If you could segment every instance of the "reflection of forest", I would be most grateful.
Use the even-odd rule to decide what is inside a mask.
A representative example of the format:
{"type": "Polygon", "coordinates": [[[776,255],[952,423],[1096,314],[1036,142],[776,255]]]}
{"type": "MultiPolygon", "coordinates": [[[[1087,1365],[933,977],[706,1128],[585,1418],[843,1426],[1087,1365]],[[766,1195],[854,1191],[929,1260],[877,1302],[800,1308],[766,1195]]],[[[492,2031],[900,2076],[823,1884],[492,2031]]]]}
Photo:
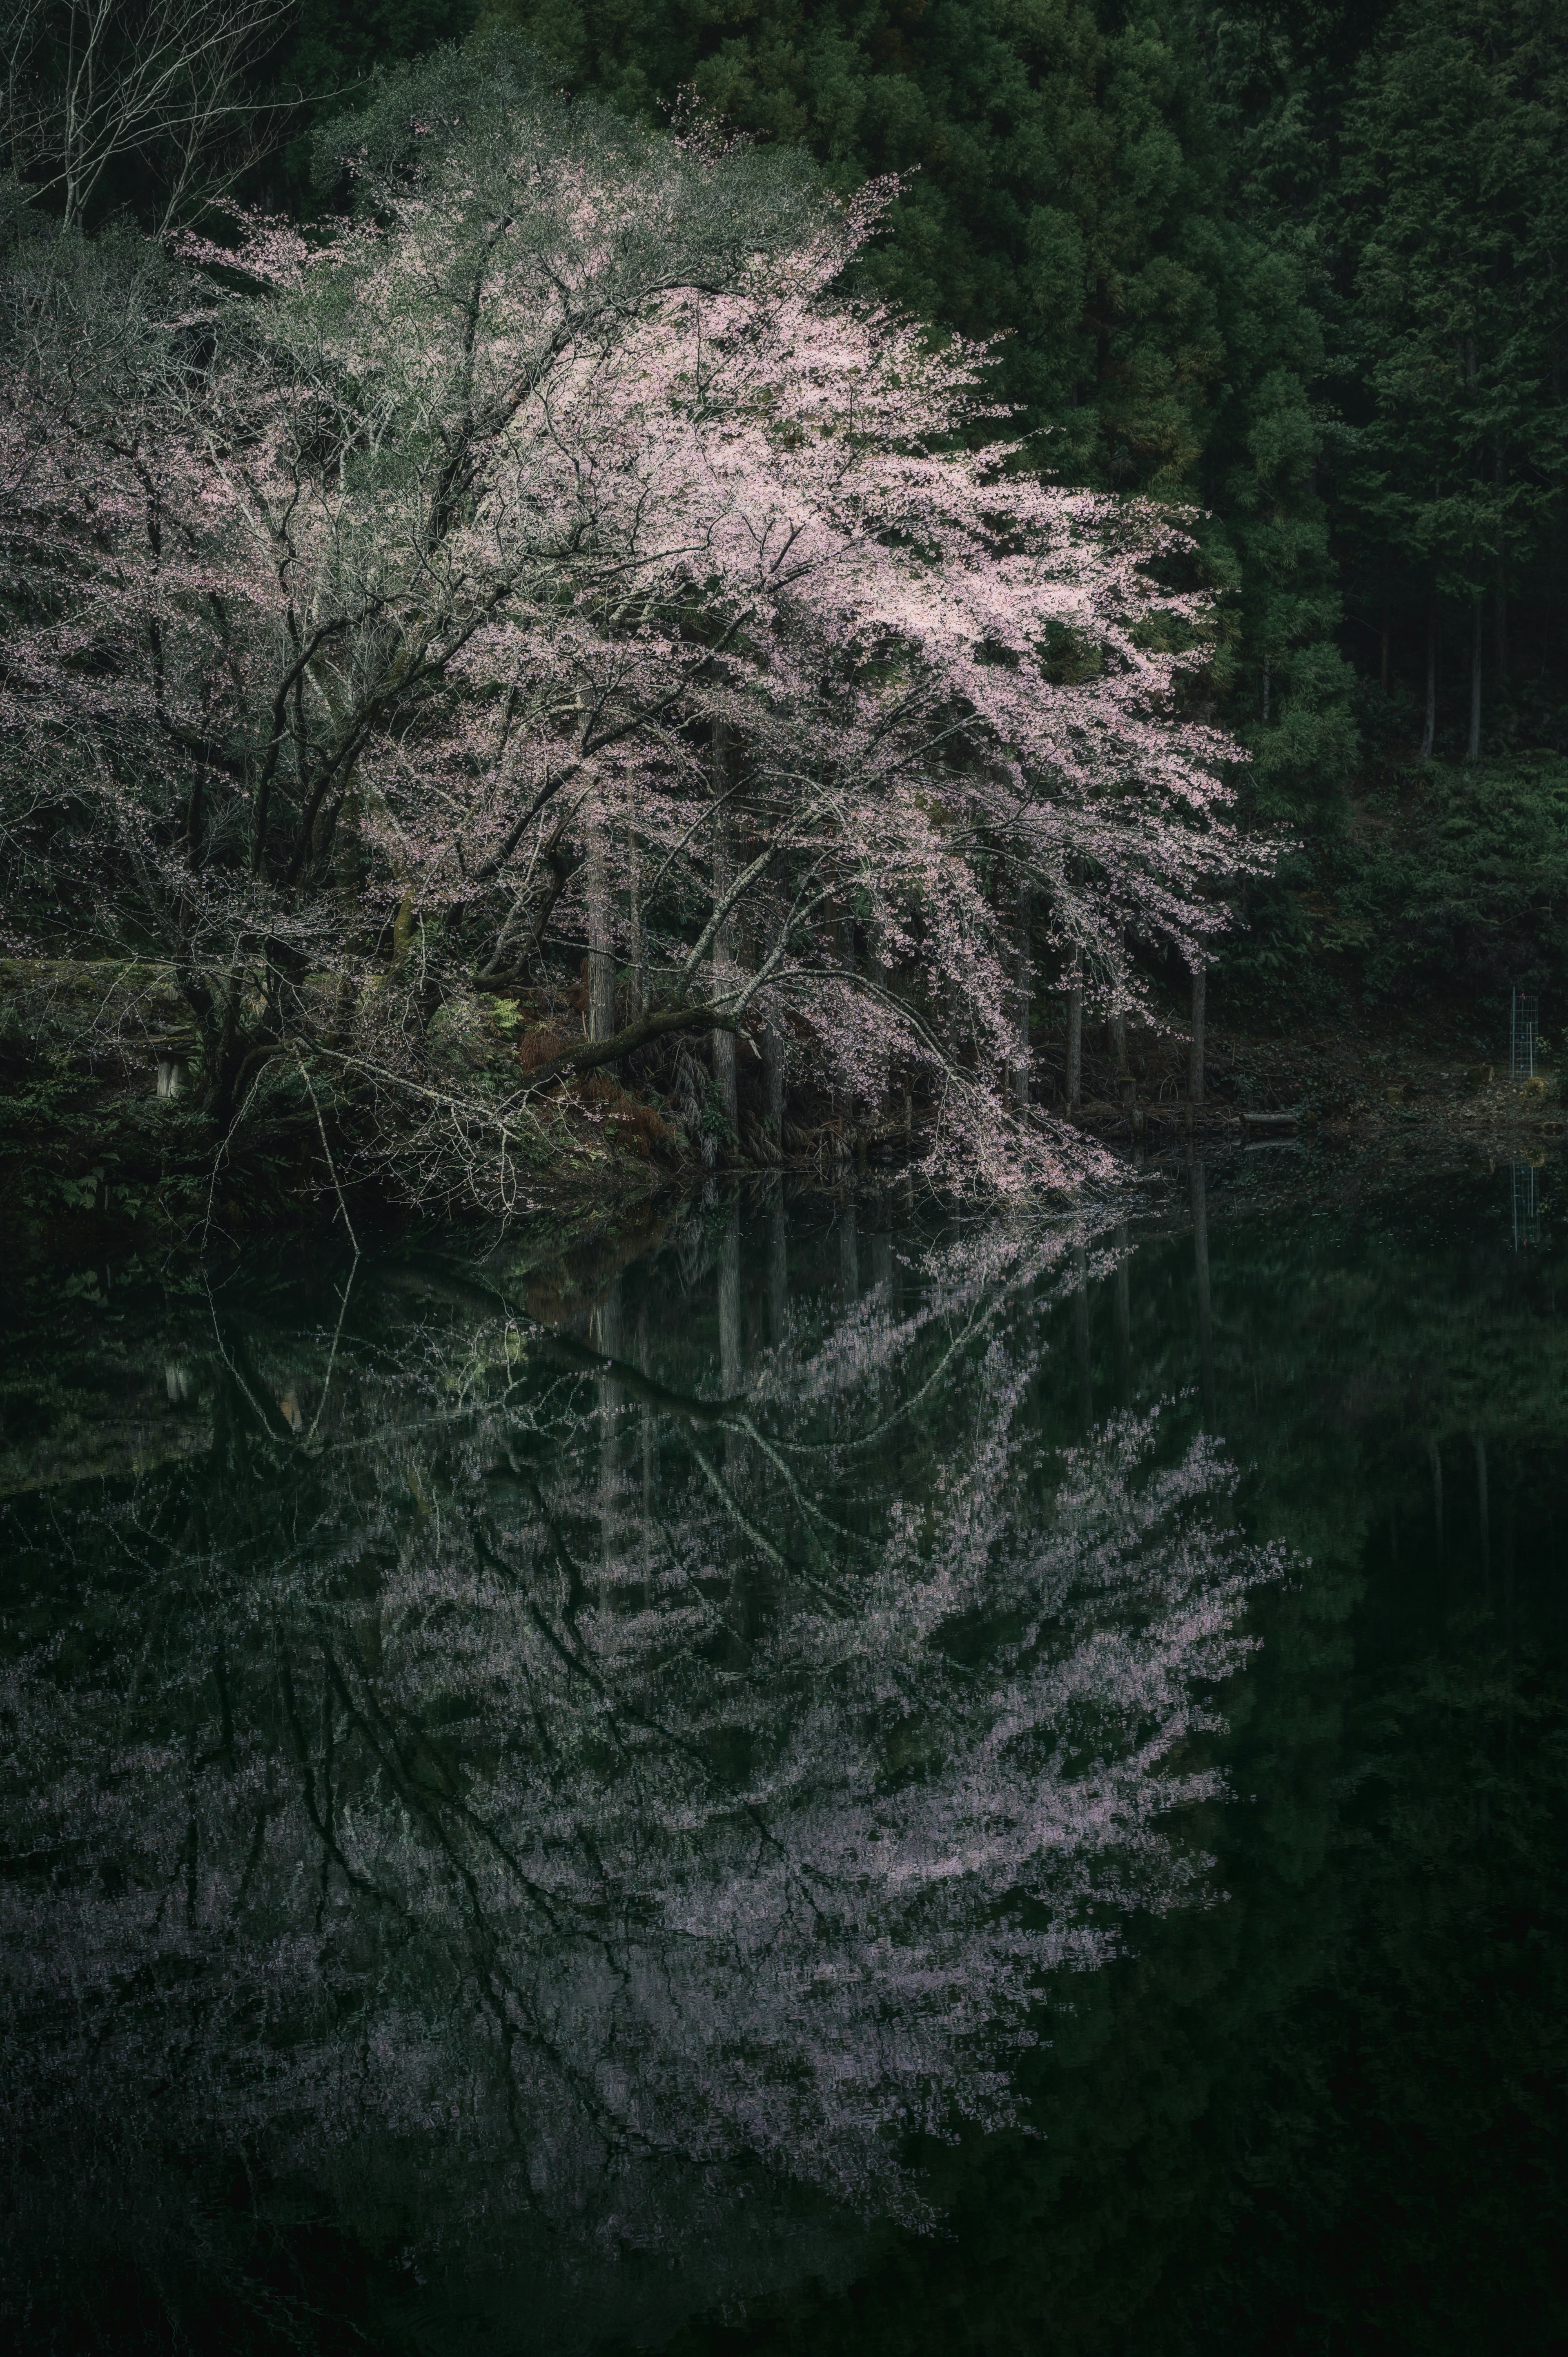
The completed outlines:
{"type": "Polygon", "coordinates": [[[725,1207],[682,1221],[643,1261],[553,1298],[550,1330],[505,1307],[522,1293],[499,1261],[360,1266],[349,1294],[252,1284],[230,1302],[70,1330],[14,1360],[6,1411],[16,1461],[95,1466],[94,1412],[161,1433],[115,1482],[66,1480],[13,1503],[6,1637],[11,1941],[21,2232],[35,2262],[92,2175],[99,2241],[68,2223],[61,2272],[227,2345],[278,2346],[290,2316],[325,2348],[381,2315],[388,2345],[538,2347],[618,2331],[659,2340],[693,2306],[746,2303],[810,2349],[1197,2347],[1469,2346],[1465,2268],[1482,2229],[1508,2248],[1520,2315],[1545,2279],[1541,2184],[1554,2166],[1562,1828],[1561,1599],[1550,1548],[1563,1380],[1549,1252],[1515,1256],[1501,1215],[1239,1222],[1197,1173],[1169,1232],[1036,1240],[978,1227],[926,1252],[876,1204],[725,1207]],[[1253,1608],[1265,1643],[1228,1688],[1230,1808],[1209,1779],[1205,1695],[1236,1659],[1233,1613],[1258,1571],[1230,1524],[1309,1556],[1253,1608]],[[854,2219],[925,2201],[953,2216],[957,2241],[906,2244],[854,2219]],[[1176,1393],[1169,1414],[1083,1449],[1086,1424],[1176,1393]],[[1195,1432],[1219,1429],[1243,1469],[1233,1499],[1195,1432]],[[1228,1904],[1199,1908],[1202,1846],[1219,1852],[1228,1904]],[[520,2265],[532,2270],[529,2333],[511,2326],[520,2265]],[[544,2324],[552,2268],[573,2303],[544,2324]],[[1040,2048],[1038,1987],[1061,1990],[1040,2048]]]}

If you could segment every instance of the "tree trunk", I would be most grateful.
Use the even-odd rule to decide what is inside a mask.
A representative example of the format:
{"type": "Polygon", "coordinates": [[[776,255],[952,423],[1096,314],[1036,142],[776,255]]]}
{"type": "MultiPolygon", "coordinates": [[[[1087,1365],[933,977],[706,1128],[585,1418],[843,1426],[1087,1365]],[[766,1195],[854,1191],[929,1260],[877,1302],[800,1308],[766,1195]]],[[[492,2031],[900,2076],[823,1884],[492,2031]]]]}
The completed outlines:
{"type": "Polygon", "coordinates": [[[629,1017],[634,1022],[641,1018],[647,1007],[646,947],[643,931],[641,899],[640,849],[634,813],[628,835],[628,891],[627,895],[628,942],[629,960],[629,1017]]]}
{"type": "Polygon", "coordinates": [[[1478,759],[1480,751],[1482,694],[1483,599],[1478,592],[1473,597],[1473,619],[1470,676],[1470,708],[1466,759],[1470,762],[1478,759]]]}
{"type": "MultiPolygon", "coordinates": [[[[724,1117],[728,1126],[732,1145],[739,1136],[736,1039],[733,1031],[715,1028],[711,1034],[712,1070],[724,1117]]],[[[724,941],[725,928],[716,944],[713,968],[715,994],[726,985],[730,969],[727,942],[724,941]]]]}
{"type": "Polygon", "coordinates": [[[1068,994],[1068,1020],[1066,1077],[1067,1103],[1069,1110],[1077,1109],[1081,1100],[1082,1056],[1082,962],[1080,952],[1075,959],[1072,980],[1068,994]]]}
{"type": "Polygon", "coordinates": [[[1016,1104],[1020,1114],[1027,1112],[1031,1099],[1030,1020],[1032,995],[1031,899],[1027,885],[1019,887],[1017,898],[1017,930],[1015,983],[1017,995],[1018,1046],[1015,1076],[1016,1104]]]}
{"type": "Polygon", "coordinates": [[[1201,965],[1192,972],[1192,1021],[1189,1060],[1189,1102],[1195,1106],[1203,1105],[1205,1091],[1205,1036],[1207,969],[1201,965]]]}
{"type": "Polygon", "coordinates": [[[1423,763],[1433,759],[1435,737],[1437,649],[1437,606],[1434,582],[1429,588],[1427,608],[1424,718],[1420,757],[1423,763]]]}
{"type": "Polygon", "coordinates": [[[1496,558],[1495,606],[1495,661],[1498,690],[1502,691],[1506,679],[1508,655],[1507,636],[1507,542],[1504,519],[1504,498],[1507,467],[1503,438],[1499,434],[1495,444],[1495,476],[1498,503],[1498,542],[1496,558]]]}
{"type": "Polygon", "coordinates": [[[607,833],[602,818],[596,815],[590,821],[585,867],[585,881],[589,941],[587,1038],[595,1043],[609,1040],[615,1034],[615,997],[616,968],[613,946],[613,914],[609,884],[607,833]]]}
{"type": "Polygon", "coordinates": [[[765,1132],[771,1145],[781,1148],[785,1095],[785,1044],[782,1035],[775,1024],[769,1023],[764,1032],[762,1044],[766,1108],[765,1113],[765,1132]]]}

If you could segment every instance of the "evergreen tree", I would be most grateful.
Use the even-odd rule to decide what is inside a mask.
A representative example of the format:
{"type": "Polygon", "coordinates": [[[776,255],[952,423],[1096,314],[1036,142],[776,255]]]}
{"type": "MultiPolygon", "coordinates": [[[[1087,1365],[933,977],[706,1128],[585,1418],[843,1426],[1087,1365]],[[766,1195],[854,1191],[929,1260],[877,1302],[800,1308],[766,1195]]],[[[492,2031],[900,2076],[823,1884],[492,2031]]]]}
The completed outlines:
{"type": "MultiPolygon", "coordinates": [[[[1561,600],[1554,565],[1568,420],[1562,390],[1568,190],[1563,169],[1568,89],[1568,25],[1541,0],[1427,0],[1400,8],[1362,63],[1346,116],[1341,198],[1351,287],[1342,350],[1353,413],[1341,476],[1341,503],[1352,540],[1351,576],[1363,610],[1375,606],[1380,637],[1402,623],[1420,648],[1423,755],[1437,748],[1443,632],[1457,636],[1468,679],[1450,737],[1474,759],[1486,743],[1484,676],[1505,694],[1519,651],[1510,651],[1510,619],[1524,597],[1545,617],[1561,600]]],[[[1524,649],[1538,691],[1561,632],[1554,612],[1524,649]]]]}

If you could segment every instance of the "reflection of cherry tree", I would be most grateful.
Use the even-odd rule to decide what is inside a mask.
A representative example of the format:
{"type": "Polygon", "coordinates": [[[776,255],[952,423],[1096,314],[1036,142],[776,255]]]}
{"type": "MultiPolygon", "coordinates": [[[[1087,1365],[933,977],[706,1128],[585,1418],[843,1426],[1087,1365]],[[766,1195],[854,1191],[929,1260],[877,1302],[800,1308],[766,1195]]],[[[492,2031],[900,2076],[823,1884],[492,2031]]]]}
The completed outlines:
{"type": "MultiPolygon", "coordinates": [[[[1205,1864],[1172,1814],[1214,1789],[1192,1743],[1241,1651],[1240,1606],[1267,1566],[1215,1516],[1227,1475],[1205,1443],[1160,1469],[1152,1426],[1125,1419],[1064,1460],[1047,1457],[1029,1406],[1062,1240],[999,1230],[930,1256],[912,1309],[879,1289],[817,1339],[806,1316],[725,1397],[666,1387],[610,1296],[590,1346],[549,1333],[448,1274],[393,1273],[428,1297],[384,1361],[364,1325],[336,1337],[331,1394],[299,1375],[300,1345],[224,1329],[212,1361],[213,1455],[63,1522],[82,1570],[73,1613],[41,1642],[17,1620],[7,1636],[8,1774],[30,1793],[16,1846],[39,1873],[7,1888],[15,2136],[46,2140],[120,2113],[186,2147],[218,2136],[277,2167],[348,2169],[389,2138],[434,2186],[425,2224],[482,2206],[500,2234],[577,2218],[634,2245],[682,2234],[736,2167],[801,2179],[861,2207],[918,2208],[902,2133],[1014,2118],[1011,2065],[1049,1975],[1104,1960],[1130,1913],[1201,1899],[1205,1864]]],[[[722,1335],[728,1275],[720,1247],[721,1374],[740,1371],[722,1335]]]]}

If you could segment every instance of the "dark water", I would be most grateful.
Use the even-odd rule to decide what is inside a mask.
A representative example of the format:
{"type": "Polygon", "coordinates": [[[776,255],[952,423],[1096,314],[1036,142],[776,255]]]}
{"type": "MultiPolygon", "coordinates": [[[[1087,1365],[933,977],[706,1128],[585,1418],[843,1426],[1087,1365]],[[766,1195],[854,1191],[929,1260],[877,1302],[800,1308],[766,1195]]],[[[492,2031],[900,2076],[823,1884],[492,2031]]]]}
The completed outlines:
{"type": "Polygon", "coordinates": [[[120,1266],[36,1279],[9,1298],[0,1452],[5,2316],[17,2348],[254,2352],[1117,2352],[1547,2350],[1568,2328],[1563,2285],[1568,1599],[1562,1547],[1568,1364],[1551,1171],[1431,1178],[1391,1189],[1268,1156],[1153,1182],[1124,1225],[940,1224],[890,1194],[736,1197],[683,1211],[630,1258],[556,1265],[538,1235],[483,1252],[454,1235],[353,1264],[260,1255],[210,1281],[120,1266]]]}

